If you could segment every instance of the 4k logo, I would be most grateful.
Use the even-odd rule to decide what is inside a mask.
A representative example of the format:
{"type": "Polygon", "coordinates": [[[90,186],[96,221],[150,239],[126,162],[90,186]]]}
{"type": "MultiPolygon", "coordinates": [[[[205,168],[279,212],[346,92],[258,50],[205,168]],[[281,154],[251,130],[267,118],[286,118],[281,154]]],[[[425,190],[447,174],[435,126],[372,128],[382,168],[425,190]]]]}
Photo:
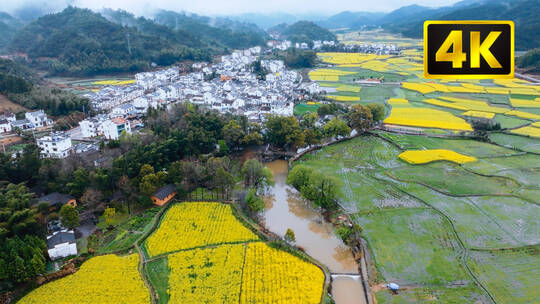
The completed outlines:
{"type": "Polygon", "coordinates": [[[455,79],[481,79],[514,78],[514,23],[510,21],[425,21],[424,26],[424,78],[455,79]]]}

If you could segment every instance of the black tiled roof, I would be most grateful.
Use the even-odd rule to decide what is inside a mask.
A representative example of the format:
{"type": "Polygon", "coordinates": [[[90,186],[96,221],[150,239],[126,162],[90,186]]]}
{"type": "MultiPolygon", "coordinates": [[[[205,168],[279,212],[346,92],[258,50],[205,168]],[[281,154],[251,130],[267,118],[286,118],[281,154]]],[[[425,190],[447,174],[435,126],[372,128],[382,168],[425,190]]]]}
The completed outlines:
{"type": "Polygon", "coordinates": [[[38,200],[39,203],[43,202],[47,202],[48,204],[52,206],[58,204],[65,204],[69,201],[75,198],[67,194],[63,194],[56,192],[48,194],[42,197],[38,200]]]}
{"type": "Polygon", "coordinates": [[[64,243],[71,243],[69,244],[75,243],[75,234],[72,232],[68,232],[62,231],[57,233],[48,239],[47,238],[47,243],[48,249],[53,249],[56,245],[64,243]]]}
{"type": "Polygon", "coordinates": [[[165,186],[156,191],[153,196],[157,197],[158,199],[162,200],[169,196],[170,195],[175,192],[175,187],[173,184],[169,184],[165,186]]]}

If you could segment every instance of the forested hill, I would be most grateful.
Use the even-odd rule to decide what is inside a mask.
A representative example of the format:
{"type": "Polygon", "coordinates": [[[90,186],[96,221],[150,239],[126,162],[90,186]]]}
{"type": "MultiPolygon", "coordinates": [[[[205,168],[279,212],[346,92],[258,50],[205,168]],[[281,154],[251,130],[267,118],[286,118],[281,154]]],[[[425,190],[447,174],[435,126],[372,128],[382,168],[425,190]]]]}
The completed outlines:
{"type": "Polygon", "coordinates": [[[536,48],[528,52],[522,56],[517,59],[518,66],[521,68],[526,69],[530,72],[539,73],[540,73],[540,48],[536,48]]]}
{"type": "Polygon", "coordinates": [[[392,32],[400,33],[407,37],[422,38],[424,20],[511,20],[515,22],[516,44],[516,50],[527,50],[540,46],[540,19],[538,15],[540,4],[540,0],[465,0],[449,6],[434,8],[416,5],[405,6],[376,18],[372,13],[368,19],[365,12],[344,12],[331,17],[326,20],[318,21],[317,23],[328,28],[345,28],[358,29],[362,27],[381,27],[392,32]]]}
{"type": "Polygon", "coordinates": [[[154,15],[154,21],[175,30],[181,30],[188,31],[193,35],[202,39],[210,41],[214,41],[226,47],[234,49],[241,48],[247,48],[256,45],[263,45],[268,36],[265,31],[254,24],[246,23],[223,18],[211,18],[192,14],[188,15],[171,11],[161,10],[154,15]]]}
{"type": "Polygon", "coordinates": [[[26,53],[34,66],[48,71],[52,74],[65,75],[91,75],[103,73],[134,72],[147,69],[154,63],[161,65],[169,65],[182,60],[210,60],[212,55],[220,54],[228,51],[226,46],[215,40],[198,37],[197,33],[192,33],[185,30],[172,28],[142,17],[136,18],[126,12],[118,12],[113,16],[109,15],[109,20],[100,14],[84,9],[69,7],[62,12],[44,16],[32,22],[17,32],[9,47],[9,51],[26,53]],[[120,22],[123,18],[130,22],[120,22]]]}
{"type": "Polygon", "coordinates": [[[23,23],[17,19],[4,12],[0,12],[0,50],[4,49],[4,47],[8,45],[18,29],[20,29],[23,25],[23,23]]]}
{"type": "Polygon", "coordinates": [[[283,38],[289,39],[293,42],[311,42],[314,40],[319,40],[334,41],[338,39],[333,33],[326,29],[321,27],[314,23],[309,21],[299,21],[291,25],[281,24],[267,30],[271,33],[277,33],[283,38]]]}

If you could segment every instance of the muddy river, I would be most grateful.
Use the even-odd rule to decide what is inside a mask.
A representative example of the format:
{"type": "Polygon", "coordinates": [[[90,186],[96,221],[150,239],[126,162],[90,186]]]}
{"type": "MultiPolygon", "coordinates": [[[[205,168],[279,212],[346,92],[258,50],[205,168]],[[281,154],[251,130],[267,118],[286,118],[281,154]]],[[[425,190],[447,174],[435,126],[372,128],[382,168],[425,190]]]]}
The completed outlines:
{"type": "MultiPolygon", "coordinates": [[[[266,201],[266,210],[264,214],[264,225],[273,232],[283,236],[288,228],[294,231],[297,245],[304,248],[305,252],[325,265],[332,274],[351,274],[358,273],[358,266],[353,257],[350,249],[334,233],[333,226],[324,219],[309,203],[302,199],[298,191],[286,184],[288,169],[287,161],[278,160],[264,164],[273,171],[275,184],[270,190],[266,201]]],[[[359,280],[346,277],[339,277],[332,283],[333,297],[337,304],[358,304],[365,303],[362,285],[359,280]]]]}

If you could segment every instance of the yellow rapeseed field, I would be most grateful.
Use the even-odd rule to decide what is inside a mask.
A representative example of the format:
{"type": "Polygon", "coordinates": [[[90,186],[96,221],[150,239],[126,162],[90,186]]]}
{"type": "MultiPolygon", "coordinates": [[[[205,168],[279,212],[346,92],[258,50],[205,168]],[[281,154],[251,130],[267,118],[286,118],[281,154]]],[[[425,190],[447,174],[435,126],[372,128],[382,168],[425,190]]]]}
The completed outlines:
{"type": "Polygon", "coordinates": [[[323,290],[324,279],[324,274],[321,269],[314,265],[285,252],[269,247],[266,243],[257,242],[249,244],[246,253],[242,281],[242,290],[240,298],[240,304],[247,304],[253,303],[262,304],[271,304],[275,303],[292,304],[316,304],[321,302],[321,297],[323,290]]]}
{"type": "Polygon", "coordinates": [[[401,153],[398,157],[403,160],[409,163],[414,164],[423,164],[443,160],[451,161],[457,163],[462,164],[478,160],[476,158],[458,153],[454,151],[443,149],[432,149],[430,150],[409,150],[401,153]]]}
{"type": "Polygon", "coordinates": [[[472,131],[471,126],[464,120],[450,113],[444,111],[428,108],[417,108],[409,107],[407,108],[393,108],[389,117],[384,120],[384,123],[389,124],[420,127],[431,128],[436,128],[463,131],[472,131]]]}
{"type": "Polygon", "coordinates": [[[512,110],[504,113],[506,115],[514,116],[522,118],[537,120],[540,120],[540,115],[532,113],[521,111],[516,110],[512,110]]]}
{"type": "Polygon", "coordinates": [[[95,85],[124,85],[131,84],[137,82],[134,80],[104,80],[100,81],[96,81],[92,83],[95,85]]]}
{"type": "Polygon", "coordinates": [[[235,245],[222,245],[214,248],[187,250],[172,254],[168,256],[168,265],[170,270],[169,279],[169,290],[170,298],[169,303],[174,304],[179,303],[193,304],[202,303],[238,303],[242,282],[242,272],[244,261],[244,256],[246,248],[246,244],[237,244],[235,245]]]}
{"type": "Polygon", "coordinates": [[[464,113],[461,115],[467,116],[476,117],[480,118],[493,119],[495,115],[494,113],[478,111],[468,111],[464,113]]]}
{"type": "Polygon", "coordinates": [[[423,102],[430,104],[454,109],[467,111],[468,109],[467,107],[457,104],[451,102],[443,101],[435,99],[424,99],[423,102]]]}
{"type": "Polygon", "coordinates": [[[426,84],[418,83],[402,82],[402,87],[405,89],[417,91],[423,94],[431,93],[436,91],[436,89],[426,84]]]}
{"type": "Polygon", "coordinates": [[[309,76],[312,81],[330,81],[335,82],[339,81],[339,76],[354,74],[356,73],[354,72],[347,71],[332,69],[320,69],[309,72],[309,76]]]}
{"type": "Polygon", "coordinates": [[[339,85],[341,86],[337,87],[337,91],[351,92],[355,92],[356,93],[360,92],[361,88],[360,86],[346,85],[339,85]]]}
{"type": "Polygon", "coordinates": [[[76,273],[46,284],[32,291],[18,302],[20,304],[46,304],[50,303],[59,304],[92,304],[96,303],[103,304],[116,304],[120,303],[133,304],[146,304],[150,303],[150,295],[138,271],[138,266],[139,258],[137,254],[121,257],[112,254],[92,258],[85,262],[76,273]]]}
{"type": "Polygon", "coordinates": [[[407,99],[397,98],[389,98],[388,100],[388,104],[395,105],[405,104],[409,104],[408,100],[407,99]]]}
{"type": "Polygon", "coordinates": [[[384,59],[390,57],[387,55],[365,54],[359,53],[351,53],[329,52],[323,53],[316,53],[321,59],[324,62],[338,65],[349,64],[356,64],[367,61],[377,59],[384,59]]]}
{"type": "Polygon", "coordinates": [[[456,105],[462,107],[466,110],[470,110],[487,112],[498,113],[504,113],[509,111],[510,109],[502,107],[498,107],[489,105],[486,101],[469,99],[463,98],[459,98],[444,96],[438,97],[444,101],[448,101],[456,105]]]}
{"type": "Polygon", "coordinates": [[[516,107],[535,108],[540,108],[540,102],[539,102],[535,100],[522,99],[514,98],[510,98],[510,103],[511,101],[512,106],[516,107]]]}
{"type": "Polygon", "coordinates": [[[531,126],[535,127],[540,128],[540,121],[538,122],[532,123],[531,126]]]}
{"type": "Polygon", "coordinates": [[[540,128],[533,126],[527,126],[511,130],[510,132],[521,135],[536,137],[540,138],[540,128]]]}
{"type": "Polygon", "coordinates": [[[360,97],[354,96],[350,96],[332,95],[327,95],[327,98],[332,99],[338,101],[351,102],[356,101],[360,101],[360,97]]]}
{"type": "Polygon", "coordinates": [[[173,205],[162,219],[159,227],[146,241],[146,247],[150,255],[154,256],[173,251],[198,247],[208,245],[214,245],[228,243],[259,240],[258,236],[251,231],[238,221],[232,212],[231,206],[226,204],[211,202],[201,202],[187,203],[173,205]]]}

